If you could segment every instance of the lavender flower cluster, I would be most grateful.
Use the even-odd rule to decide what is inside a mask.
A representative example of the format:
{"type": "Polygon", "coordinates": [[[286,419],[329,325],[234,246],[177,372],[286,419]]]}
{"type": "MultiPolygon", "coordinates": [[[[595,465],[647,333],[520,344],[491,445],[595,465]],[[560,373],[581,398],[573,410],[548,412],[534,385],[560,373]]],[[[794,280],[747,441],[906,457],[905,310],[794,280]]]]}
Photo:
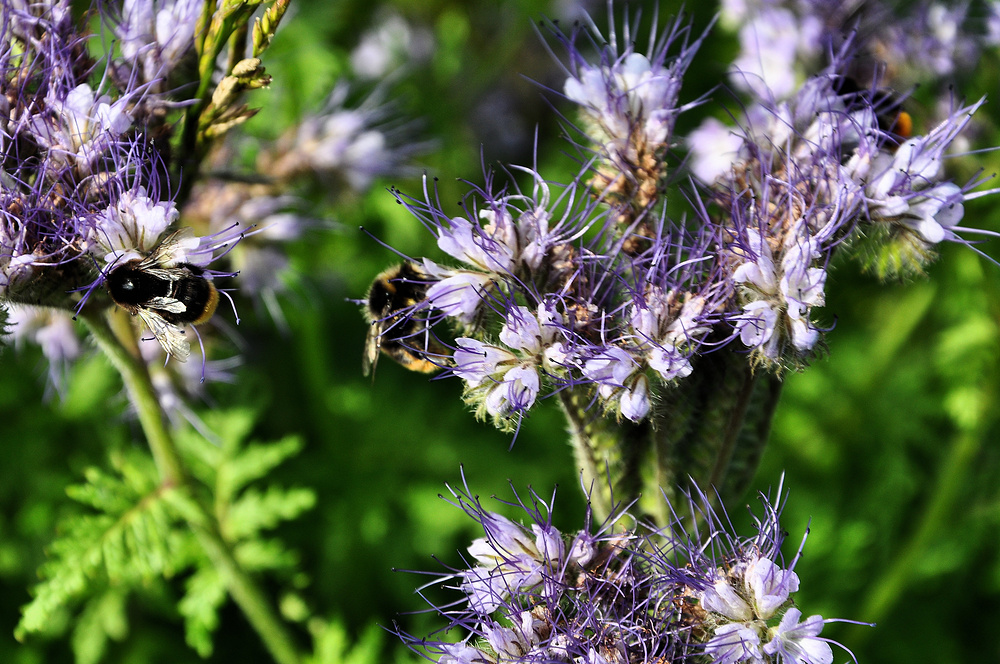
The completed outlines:
{"type": "Polygon", "coordinates": [[[822,346],[824,327],[816,312],[824,305],[831,260],[841,252],[883,278],[920,273],[942,242],[970,243],[963,234],[991,232],[961,226],[965,201],[994,191],[974,191],[983,181],[956,184],[945,175],[942,163],[985,100],[952,104],[940,121],[923,134],[914,133],[901,99],[881,84],[877,67],[860,83],[855,77],[860,55],[872,45],[858,36],[823,39],[830,65],[788,90],[770,88],[768,78],[734,65],[734,78],[761,82],[731,127],[711,118],[685,138],[674,135],[677,116],[696,107],[706,109],[709,99],[681,102],[682,81],[706,35],[692,37],[690,25],[680,17],[652,36],[644,50],[634,40],[638,19],[615,26],[614,8],[609,7],[611,27],[606,38],[592,24],[567,34],[552,28],[567,53],[562,97],[576,105],[579,121],[566,127],[581,155],[579,172],[568,185],[548,180],[537,168],[511,167],[509,175],[527,174],[532,190],[498,184],[489,172],[484,187],[472,187],[459,216],[448,214],[426,181],[422,198],[396,196],[437,238],[438,247],[458,264],[446,266],[427,258],[414,265],[423,273],[426,298],[386,317],[382,327],[413,331],[400,342],[465,381],[466,395],[481,416],[491,416],[499,426],[513,426],[543,396],[583,387],[591,391],[609,414],[639,423],[654,413],[659,394],[682,384],[708,352],[740,353],[754,367],[777,374],[802,367],[822,346]],[[689,211],[681,222],[668,217],[668,199],[673,210],[683,200],[689,211]],[[457,332],[452,339],[439,324],[446,319],[457,332]],[[681,145],[688,146],[686,159],[676,159],[681,145]],[[419,325],[399,324],[400,316],[419,325]]]}
{"type": "MultiPolygon", "coordinates": [[[[265,20],[249,31],[249,44],[227,65],[210,50],[227,46],[226,21],[206,22],[214,10],[200,0],[127,0],[123,3],[95,2],[84,19],[72,13],[69,0],[1,0],[0,11],[0,307],[10,310],[7,330],[17,344],[40,344],[57,388],[66,369],[85,351],[74,316],[112,306],[107,281],[116,268],[145,260],[157,270],[186,266],[200,279],[213,280],[241,273],[241,291],[266,306],[281,324],[277,296],[284,288],[289,263],[283,247],[312,225],[294,188],[311,179],[361,192],[379,175],[396,172],[417,147],[404,144],[408,135],[376,94],[356,108],[344,81],[338,84],[325,108],[288,130],[288,137],[261,146],[260,174],[234,170],[234,152],[218,140],[256,114],[241,101],[248,92],[267,86],[270,80],[259,59],[243,55],[266,48],[287,3],[262,8],[265,20]]],[[[148,329],[136,332],[138,340],[162,342],[137,344],[150,365],[164,364],[164,350],[182,361],[187,352],[186,321],[164,321],[137,307],[148,329]],[[168,336],[180,343],[162,343],[168,336]]],[[[205,378],[227,380],[233,361],[205,362],[194,375],[176,366],[161,383],[164,409],[176,414],[184,396],[199,393],[205,378]]]]}
{"type": "Polygon", "coordinates": [[[457,505],[482,527],[484,535],[469,546],[469,568],[450,570],[439,582],[458,582],[464,599],[433,609],[447,619],[451,640],[425,640],[402,634],[404,640],[433,661],[443,664],[497,664],[518,662],[592,664],[624,664],[637,661],[687,661],[690,657],[719,664],[782,662],[789,664],[830,664],[833,660],[832,641],[819,635],[828,620],[816,614],[805,618],[792,599],[800,583],[794,568],[803,548],[787,563],[780,550],[785,536],[778,522],[785,498],[780,487],[773,500],[761,495],[763,515],[755,518],[756,534],[745,539],[734,535],[727,514],[714,510],[705,494],[695,494],[688,500],[669,528],[646,530],[623,509],[595,528],[589,514],[584,528],[574,534],[562,533],[552,525],[550,507],[539,496],[509,504],[526,512],[528,528],[486,509],[467,491],[453,492],[457,505]]]}
{"type": "MultiPolygon", "coordinates": [[[[169,3],[153,12],[154,4],[128,4],[121,15],[103,17],[121,43],[121,58],[100,62],[90,55],[91,36],[74,21],[68,2],[55,1],[34,3],[4,2],[0,6],[0,65],[4,110],[0,138],[3,184],[0,194],[0,301],[16,307],[14,333],[17,338],[37,338],[54,364],[74,359],[81,350],[68,319],[92,298],[106,302],[101,287],[115,266],[146,258],[177,225],[179,216],[171,181],[176,174],[163,148],[169,138],[168,112],[177,102],[164,88],[165,79],[194,48],[194,19],[176,23],[164,19],[185,7],[190,15],[198,3],[169,3]]],[[[205,268],[239,235],[239,231],[201,236],[187,235],[172,246],[171,262],[205,268]]],[[[221,276],[224,272],[205,270],[206,277],[221,276]]]]}

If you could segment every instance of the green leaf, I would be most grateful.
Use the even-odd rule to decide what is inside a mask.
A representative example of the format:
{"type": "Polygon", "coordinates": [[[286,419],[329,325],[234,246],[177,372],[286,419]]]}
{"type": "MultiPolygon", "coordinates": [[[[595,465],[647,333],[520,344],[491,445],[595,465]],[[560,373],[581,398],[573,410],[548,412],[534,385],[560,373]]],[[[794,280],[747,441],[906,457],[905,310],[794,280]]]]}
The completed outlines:
{"type": "MultiPolygon", "coordinates": [[[[57,527],[58,535],[48,550],[49,558],[38,571],[44,581],[35,588],[33,600],[23,608],[23,615],[15,631],[17,638],[45,630],[51,617],[87,595],[102,592],[96,607],[88,607],[82,619],[101,620],[107,635],[120,633],[112,616],[116,597],[107,587],[117,584],[119,593],[125,593],[129,587],[146,584],[149,580],[174,574],[180,564],[179,543],[189,536],[185,530],[175,530],[178,524],[176,513],[169,508],[166,496],[178,490],[158,486],[156,467],[148,456],[136,449],[112,456],[112,462],[118,476],[93,468],[85,471],[86,483],[69,487],[66,492],[76,501],[96,511],[65,517],[57,527]]],[[[84,657],[90,657],[104,647],[95,640],[81,638],[73,637],[84,657]]]]}
{"type": "Polygon", "coordinates": [[[189,578],[186,584],[187,592],[177,606],[185,621],[186,642],[203,658],[209,657],[213,651],[212,636],[219,625],[218,612],[226,598],[227,593],[225,585],[215,568],[204,566],[189,578]]]}
{"type": "Polygon", "coordinates": [[[330,622],[317,618],[309,622],[309,628],[314,640],[314,654],[306,660],[306,664],[373,664],[382,660],[381,651],[384,632],[375,625],[370,625],[352,648],[349,639],[347,629],[339,622],[330,622]]]}
{"type": "MultiPolygon", "coordinates": [[[[311,489],[253,485],[302,449],[301,439],[289,437],[273,443],[246,442],[254,423],[253,413],[246,410],[212,412],[204,418],[210,429],[219,433],[219,445],[212,444],[194,431],[178,432],[177,442],[192,473],[212,494],[219,529],[241,567],[250,572],[282,572],[287,576],[298,569],[299,556],[278,540],[264,538],[261,533],[298,516],[315,505],[316,495],[311,489]]],[[[178,608],[184,617],[187,642],[204,657],[212,653],[212,636],[218,626],[218,611],[226,597],[225,585],[206,554],[198,548],[189,551],[191,562],[198,571],[187,581],[187,591],[178,608]]],[[[193,514],[198,511],[185,506],[183,494],[170,497],[178,513],[193,514]]]]}
{"type": "Polygon", "coordinates": [[[302,440],[295,437],[287,437],[277,442],[264,445],[258,444],[247,445],[239,454],[233,454],[224,465],[219,468],[216,484],[217,497],[231,500],[237,493],[251,482],[263,478],[273,469],[302,450],[302,440]]]}
{"type": "Polygon", "coordinates": [[[273,528],[283,521],[292,520],[313,507],[316,501],[315,493],[310,489],[284,489],[272,486],[263,491],[253,488],[247,490],[228,510],[225,526],[227,536],[239,539],[250,537],[263,530],[273,528]]]}
{"type": "Polygon", "coordinates": [[[110,588],[90,601],[77,620],[72,637],[72,648],[76,658],[76,664],[97,664],[103,656],[109,639],[121,642],[128,634],[128,622],[126,612],[127,593],[122,587],[110,588]]]}

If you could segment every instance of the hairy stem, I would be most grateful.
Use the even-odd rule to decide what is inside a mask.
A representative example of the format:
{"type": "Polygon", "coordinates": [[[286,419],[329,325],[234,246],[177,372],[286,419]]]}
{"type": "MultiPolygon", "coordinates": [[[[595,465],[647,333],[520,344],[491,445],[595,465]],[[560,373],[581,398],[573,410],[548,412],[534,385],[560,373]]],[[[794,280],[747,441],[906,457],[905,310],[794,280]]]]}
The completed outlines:
{"type": "Polygon", "coordinates": [[[85,323],[99,346],[120,374],[138,415],[141,426],[145,434],[153,457],[164,483],[173,486],[181,485],[187,482],[186,470],[163,418],[162,411],[145,364],[119,340],[125,336],[116,335],[113,327],[122,323],[114,321],[114,313],[109,311],[108,320],[88,314],[82,314],[78,317],[85,323]]]}
{"type": "Polygon", "coordinates": [[[618,503],[628,503],[638,499],[642,494],[641,464],[647,447],[651,444],[651,429],[648,420],[638,423],[622,420],[616,421],[601,413],[601,405],[586,391],[566,389],[559,393],[561,405],[569,425],[570,440],[577,465],[582,473],[584,486],[588,491],[588,496],[595,514],[601,519],[607,518],[618,503]]]}
{"type": "Polygon", "coordinates": [[[628,504],[634,500],[644,517],[664,527],[672,519],[671,505],[693,485],[726,504],[740,499],[752,480],[766,443],[782,385],[781,378],[763,371],[753,371],[742,354],[722,351],[701,357],[692,376],[657,389],[654,413],[639,423],[605,415],[592,391],[568,388],[559,393],[577,463],[596,514],[606,518],[613,507],[613,498],[628,504]]]}
{"type": "MultiPolygon", "coordinates": [[[[183,515],[203,548],[224,581],[229,592],[278,664],[300,664],[302,658],[294,639],[265,594],[250,574],[244,570],[221,533],[219,526],[210,509],[195,496],[196,492],[188,491],[193,500],[187,501],[189,509],[183,515]]],[[[180,488],[192,488],[189,475],[165,421],[145,364],[134,350],[126,347],[130,334],[116,334],[113,328],[123,323],[113,320],[113,313],[109,313],[110,321],[97,316],[85,314],[80,316],[101,348],[121,375],[137,413],[164,485],[180,488]]]]}

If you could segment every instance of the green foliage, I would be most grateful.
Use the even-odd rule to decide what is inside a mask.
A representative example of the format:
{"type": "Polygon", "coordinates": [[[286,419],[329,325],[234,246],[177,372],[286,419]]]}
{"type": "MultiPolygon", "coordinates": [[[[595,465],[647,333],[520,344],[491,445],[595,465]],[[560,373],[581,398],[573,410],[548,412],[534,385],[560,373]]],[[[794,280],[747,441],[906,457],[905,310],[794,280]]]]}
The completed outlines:
{"type": "Polygon", "coordinates": [[[191,429],[178,435],[199,483],[193,488],[163,485],[149,453],[134,447],[111,453],[111,471],[90,467],[84,472],[85,482],[67,488],[70,499],[87,509],[67,516],[58,523],[57,536],[48,549],[49,558],[38,572],[44,581],[35,588],[33,600],[25,607],[15,635],[21,640],[65,623],[63,617],[82,604],[79,614],[75,617],[72,644],[77,664],[95,664],[104,655],[109,640],[120,641],[128,634],[127,602],[130,594],[172,593],[166,581],[185,573],[184,594],[176,605],[185,622],[187,641],[203,658],[213,653],[212,637],[219,624],[218,612],[228,596],[225,583],[185,522],[193,512],[190,501],[203,500],[212,505],[223,536],[244,568],[252,572],[280,573],[291,577],[299,558],[278,540],[265,537],[264,533],[312,508],[316,495],[310,490],[256,484],[274,468],[301,450],[300,440],[289,437],[273,444],[245,443],[254,417],[247,410],[228,413],[214,412],[208,421],[222,434],[218,448],[191,429]]]}
{"type": "MultiPolygon", "coordinates": [[[[251,484],[266,477],[273,469],[298,453],[302,447],[301,439],[289,436],[275,443],[246,443],[255,416],[249,411],[215,412],[207,416],[206,423],[220,435],[216,445],[191,429],[178,435],[178,443],[189,459],[194,474],[211,495],[214,514],[224,538],[245,570],[290,575],[296,570],[299,557],[278,539],[265,537],[265,533],[285,521],[292,521],[315,505],[315,493],[310,489],[297,488],[287,489],[271,485],[260,487],[251,484]]],[[[213,649],[212,636],[219,624],[218,611],[226,599],[226,582],[200,547],[192,551],[196,572],[187,580],[185,596],[177,606],[185,621],[187,642],[203,657],[210,655],[213,649]]]]}
{"type": "Polygon", "coordinates": [[[306,659],[305,664],[372,664],[382,660],[381,651],[384,632],[375,625],[370,625],[352,647],[350,635],[340,622],[329,622],[315,617],[309,624],[309,629],[314,641],[313,655],[306,659]]]}
{"type": "MultiPolygon", "coordinates": [[[[282,298],[289,329],[279,333],[267,317],[243,306],[240,330],[252,345],[236,385],[205,385],[208,403],[259,405],[259,420],[244,411],[202,414],[221,446],[182,436],[186,461],[200,483],[196,492],[160,503],[178,540],[166,540],[174,577],[131,575],[129,583],[110,584],[102,564],[82,579],[85,589],[51,610],[25,643],[0,643],[0,661],[24,664],[71,661],[68,644],[32,637],[73,630],[73,649],[80,662],[164,664],[197,661],[180,637],[180,611],[189,644],[215,664],[264,661],[260,643],[234,611],[218,611],[227,602],[220,581],[178,519],[185,499],[211,499],[243,561],[297,589],[310,576],[309,603],[294,614],[314,640],[310,664],[418,661],[374,626],[398,622],[413,633],[427,633],[442,625],[419,612],[424,602],[413,591],[425,578],[390,569],[438,569],[434,555],[454,565],[475,534],[462,514],[437,496],[463,465],[475,492],[506,493],[508,480],[546,492],[559,483],[555,524],[567,531],[581,526],[583,507],[562,417],[549,402],[522,424],[516,441],[474,421],[461,401],[458,380],[430,380],[383,362],[374,383],[359,371],[366,329],[355,304],[375,274],[399,259],[357,229],[361,225],[408,255],[442,258],[431,236],[378,185],[367,195],[323,201],[315,216],[332,220],[333,231],[314,229],[290,252],[302,288],[282,298]],[[310,502],[298,489],[269,489],[269,484],[315,487],[316,508],[292,524],[283,520],[310,502]],[[248,513],[253,502],[268,504],[269,517],[248,513]],[[317,606],[337,620],[307,617],[317,606]],[[246,443],[251,431],[272,444],[246,443]]],[[[996,596],[1000,589],[1000,422],[1000,348],[1000,271],[962,247],[953,247],[915,283],[879,285],[847,266],[831,274],[829,356],[787,379],[774,431],[753,489],[767,489],[783,471],[791,494],[783,522],[793,543],[811,525],[803,559],[796,569],[802,580],[799,604],[804,612],[871,620],[864,602],[877,593],[885,613],[875,629],[829,625],[823,634],[846,642],[863,663],[925,661],[930,647],[938,664],[973,661],[997,649],[990,632],[969,627],[1000,622],[996,596]]],[[[44,400],[44,363],[38,351],[0,352],[0,412],[4,419],[4,453],[0,459],[0,602],[10,630],[56,524],[102,512],[74,501],[67,507],[65,488],[91,466],[106,467],[107,449],[128,448],[112,457],[148,466],[133,423],[121,420],[120,382],[103,359],[91,356],[77,362],[61,399],[44,400]]],[[[540,122],[538,160],[545,173],[559,172],[566,157],[545,138],[558,133],[537,87],[521,76],[550,83],[549,58],[530,29],[549,4],[541,1],[511,17],[505,2],[384,2],[443,38],[428,70],[415,68],[394,80],[391,98],[404,117],[421,119],[419,138],[438,142],[418,166],[441,179],[442,201],[458,201],[458,177],[480,180],[480,156],[531,164],[532,150],[499,152],[497,139],[478,131],[476,107],[489,93],[520,94],[502,137],[510,139],[518,122],[532,129],[540,122]]],[[[373,2],[296,1],[266,55],[273,86],[251,100],[265,108],[243,128],[273,139],[304,112],[318,110],[361,33],[377,20],[373,2]]],[[[713,39],[684,83],[685,98],[693,99],[719,81],[732,57],[733,40],[713,39]]],[[[966,210],[970,225],[1000,229],[993,196],[966,210]]],[[[420,187],[418,171],[383,182],[415,195],[420,187]]],[[[998,153],[976,155],[967,169],[995,172],[998,153]]],[[[995,83],[993,60],[973,72],[985,85],[995,83]]],[[[696,8],[698,21],[710,18],[715,6],[696,8]]],[[[101,475],[126,484],[113,465],[101,475]]],[[[979,246],[990,256],[1000,256],[996,242],[979,246]]],[[[701,115],[686,112],[679,121],[682,127],[701,115]]]]}
{"type": "Polygon", "coordinates": [[[97,468],[86,469],[86,482],[68,487],[67,494],[76,502],[91,509],[64,518],[57,527],[58,535],[49,548],[49,559],[38,572],[44,581],[35,588],[33,600],[25,606],[15,634],[20,641],[31,634],[46,631],[57,613],[72,609],[82,598],[88,601],[77,625],[73,641],[79,664],[99,661],[107,638],[122,638],[128,631],[123,609],[125,596],[129,590],[140,589],[162,578],[173,576],[182,565],[183,541],[191,536],[179,526],[178,516],[170,506],[170,497],[177,489],[160,485],[156,468],[148,455],[134,448],[111,455],[112,474],[97,468]]]}

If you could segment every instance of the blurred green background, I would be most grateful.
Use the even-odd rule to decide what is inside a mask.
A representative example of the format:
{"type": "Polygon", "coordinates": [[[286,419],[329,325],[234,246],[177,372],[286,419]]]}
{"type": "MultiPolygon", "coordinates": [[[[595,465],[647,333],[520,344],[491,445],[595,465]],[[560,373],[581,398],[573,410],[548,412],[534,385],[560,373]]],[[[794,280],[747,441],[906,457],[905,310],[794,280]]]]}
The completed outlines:
{"type": "MultiPolygon", "coordinates": [[[[359,230],[359,225],[408,255],[442,258],[428,233],[395,203],[386,186],[419,195],[421,169],[441,178],[442,201],[457,201],[465,189],[455,178],[482,182],[482,160],[531,164],[534,128],[539,127],[538,161],[551,180],[571,172],[555,115],[538,84],[560,89],[563,77],[534,29],[541,16],[569,16],[569,3],[431,0],[384,2],[298,0],[265,63],[275,80],[270,89],[250,100],[263,108],[238,145],[252,155],[255,137],[274,138],[303,113],[317,110],[338,78],[350,75],[350,53],[363,33],[398,14],[433,39],[433,53],[381,83],[398,116],[415,120],[413,139],[434,143],[418,157],[412,171],[381,182],[364,195],[300,191],[334,227],[310,230],[306,241],[290,247],[294,269],[282,305],[289,329],[279,333],[269,316],[244,303],[240,311],[247,348],[236,385],[211,385],[203,410],[249,405],[260,411],[254,437],[265,442],[290,433],[303,437],[305,450],[274,473],[276,483],[315,488],[318,506],[278,533],[301,553],[302,595],[315,614],[342,620],[352,641],[377,624],[425,634],[441,623],[417,612],[425,606],[413,590],[425,579],[392,569],[439,570],[433,555],[457,566],[461,549],[476,535],[472,522],[437,496],[464,471],[472,489],[485,498],[534,488],[545,497],[558,485],[554,523],[567,531],[582,527],[583,499],[556,404],[544,403],[525,421],[515,442],[465,411],[459,380],[430,380],[382,360],[374,382],[360,373],[366,326],[353,299],[363,297],[373,276],[399,259],[359,230]]],[[[861,663],[1000,661],[1000,539],[1000,269],[966,248],[951,246],[923,280],[884,286],[860,274],[855,264],[840,264],[828,282],[828,351],[804,373],[789,376],[755,489],[775,488],[783,471],[790,496],[784,516],[791,554],[807,526],[811,531],[798,572],[802,583],[796,600],[804,613],[879,622],[875,629],[831,624],[823,633],[852,648],[861,663]]],[[[75,366],[63,398],[46,397],[44,361],[36,348],[0,354],[0,407],[6,447],[0,461],[0,663],[72,662],[67,638],[17,643],[11,635],[59,516],[77,509],[64,492],[89,465],[106,466],[108,448],[145,444],[130,415],[119,380],[102,357],[92,354],[75,366]]],[[[104,662],[201,662],[187,646],[170,602],[182,579],[130,602],[127,640],[111,648],[104,662]]],[[[226,608],[211,662],[266,661],[266,654],[238,611],[226,608]]],[[[690,100],[717,83],[735,49],[733,37],[716,31],[694,63],[681,100],[690,100]]],[[[971,98],[998,91],[994,54],[957,91],[971,98]]],[[[966,224],[1000,230],[1000,201],[987,199],[966,209],[966,224]]],[[[379,662],[417,660],[384,633],[374,646],[379,662]]],[[[975,144],[1000,145],[995,118],[980,125],[975,144]]],[[[958,172],[995,171],[997,157],[983,154],[958,172]]],[[[716,8],[700,2],[695,24],[705,25],[716,8]]],[[[1000,258],[1000,246],[994,241],[981,248],[1000,258]]],[[[746,527],[745,510],[735,509],[734,520],[746,527]]],[[[599,23],[607,14],[600,3],[594,11],[599,23]]]]}

